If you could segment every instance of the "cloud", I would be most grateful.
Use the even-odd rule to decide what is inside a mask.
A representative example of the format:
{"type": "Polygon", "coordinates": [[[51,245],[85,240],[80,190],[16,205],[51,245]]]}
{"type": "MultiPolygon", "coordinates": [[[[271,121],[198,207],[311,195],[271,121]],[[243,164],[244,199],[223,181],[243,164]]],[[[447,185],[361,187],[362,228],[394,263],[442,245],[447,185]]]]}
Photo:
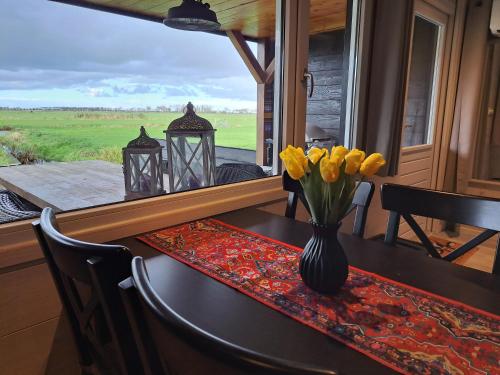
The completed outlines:
{"type": "Polygon", "coordinates": [[[155,95],[159,98],[182,97],[204,97],[220,100],[229,99],[255,102],[257,86],[228,38],[205,33],[189,32],[170,29],[161,24],[87,9],[49,1],[31,0],[2,0],[2,11],[0,15],[0,88],[2,92],[29,90],[71,90],[94,98],[129,97],[136,95],[155,95]]]}

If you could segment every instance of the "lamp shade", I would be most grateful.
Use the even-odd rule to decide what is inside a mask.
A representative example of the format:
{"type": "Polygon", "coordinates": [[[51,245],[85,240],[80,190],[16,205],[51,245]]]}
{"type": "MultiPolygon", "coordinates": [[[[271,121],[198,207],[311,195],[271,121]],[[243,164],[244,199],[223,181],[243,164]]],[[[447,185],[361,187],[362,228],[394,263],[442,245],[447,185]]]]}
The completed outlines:
{"type": "Polygon", "coordinates": [[[163,21],[164,24],[169,27],[182,30],[199,31],[218,31],[220,28],[220,24],[214,11],[210,10],[210,6],[208,3],[204,3],[200,0],[183,0],[180,6],[170,8],[165,19],[163,21]]]}

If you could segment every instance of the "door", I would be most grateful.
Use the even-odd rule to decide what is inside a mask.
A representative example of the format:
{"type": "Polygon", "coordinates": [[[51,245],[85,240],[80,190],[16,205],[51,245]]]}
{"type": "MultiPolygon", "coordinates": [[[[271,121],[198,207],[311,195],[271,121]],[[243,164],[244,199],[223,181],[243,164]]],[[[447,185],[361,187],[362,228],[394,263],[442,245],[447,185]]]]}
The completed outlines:
{"type": "Polygon", "coordinates": [[[443,72],[443,60],[445,53],[445,39],[447,28],[448,16],[424,1],[416,1],[413,21],[411,51],[409,66],[405,107],[405,113],[402,132],[400,166],[398,175],[399,183],[426,188],[433,188],[434,161],[438,158],[437,153],[439,151],[442,127],[442,116],[440,116],[441,91],[443,72]]]}
{"type": "MultiPolygon", "coordinates": [[[[448,48],[446,48],[449,16],[429,3],[421,0],[416,0],[414,12],[405,104],[405,114],[402,126],[401,150],[399,171],[394,182],[401,184],[425,188],[435,188],[435,184],[441,143],[443,120],[442,111],[445,95],[445,91],[443,79],[446,75],[444,64],[448,48]]],[[[403,237],[412,236],[412,232],[406,223],[402,223],[399,235],[403,237]]],[[[423,218],[416,218],[422,228],[430,228],[430,221],[423,218]]]]}

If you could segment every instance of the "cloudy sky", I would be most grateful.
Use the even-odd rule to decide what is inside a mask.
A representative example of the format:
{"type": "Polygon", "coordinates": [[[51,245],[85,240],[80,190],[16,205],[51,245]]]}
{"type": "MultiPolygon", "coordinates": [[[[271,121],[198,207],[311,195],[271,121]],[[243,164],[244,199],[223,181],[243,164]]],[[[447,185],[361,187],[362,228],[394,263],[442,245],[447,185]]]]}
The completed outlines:
{"type": "Polygon", "coordinates": [[[169,106],[185,104],[189,99],[197,105],[210,105],[217,108],[241,108],[256,109],[256,85],[228,38],[197,32],[180,31],[168,28],[160,24],[87,9],[44,0],[0,0],[0,106],[23,107],[64,106],[131,108],[162,105],[169,106]]]}

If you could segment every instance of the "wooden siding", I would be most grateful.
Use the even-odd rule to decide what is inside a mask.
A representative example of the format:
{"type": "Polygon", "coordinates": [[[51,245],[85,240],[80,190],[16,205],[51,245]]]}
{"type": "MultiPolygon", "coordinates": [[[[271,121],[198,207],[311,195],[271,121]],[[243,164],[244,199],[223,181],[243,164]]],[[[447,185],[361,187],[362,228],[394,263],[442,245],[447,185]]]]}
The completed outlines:
{"type": "Polygon", "coordinates": [[[342,83],[344,74],[343,67],[344,37],[344,30],[338,30],[314,35],[310,36],[308,70],[314,75],[314,89],[312,97],[308,99],[307,103],[306,124],[306,135],[316,137],[313,127],[317,127],[323,131],[328,135],[333,136],[338,140],[342,121],[341,116],[342,99],[343,95],[342,83]]]}

